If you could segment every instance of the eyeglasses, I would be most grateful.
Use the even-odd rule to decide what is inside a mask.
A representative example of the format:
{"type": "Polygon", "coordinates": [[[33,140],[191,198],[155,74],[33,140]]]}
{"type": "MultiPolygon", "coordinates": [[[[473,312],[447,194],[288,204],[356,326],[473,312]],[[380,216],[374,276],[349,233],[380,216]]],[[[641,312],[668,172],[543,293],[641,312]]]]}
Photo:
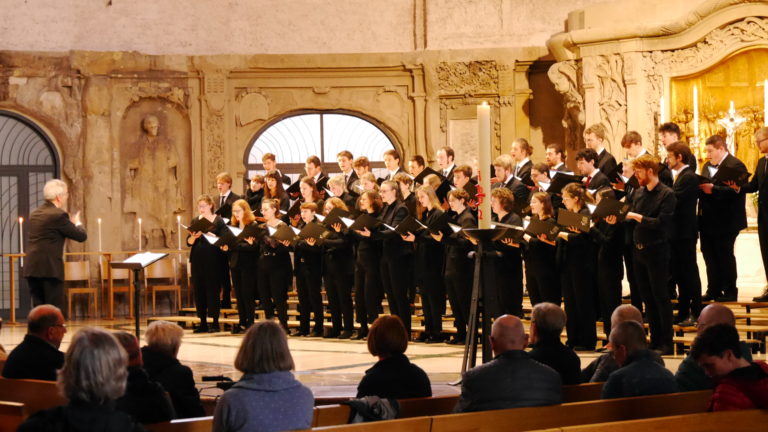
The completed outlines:
{"type": "Polygon", "coordinates": [[[66,325],[64,324],[55,324],[51,326],[54,327],[58,327],[66,329],[66,325]]]}

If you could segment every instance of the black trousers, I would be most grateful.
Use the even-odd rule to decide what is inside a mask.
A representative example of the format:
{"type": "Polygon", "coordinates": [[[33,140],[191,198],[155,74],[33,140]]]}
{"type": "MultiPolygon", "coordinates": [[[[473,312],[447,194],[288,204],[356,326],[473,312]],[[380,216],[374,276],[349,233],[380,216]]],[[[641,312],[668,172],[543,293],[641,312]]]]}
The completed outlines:
{"type": "Polygon", "coordinates": [[[523,264],[522,257],[519,250],[505,250],[501,258],[497,260],[495,266],[497,291],[499,298],[501,314],[509,314],[522,317],[523,285],[523,264]]]}
{"type": "Polygon", "coordinates": [[[300,324],[299,331],[303,333],[308,333],[312,314],[314,319],[314,326],[312,330],[316,332],[323,332],[323,308],[321,291],[322,285],[322,268],[319,263],[313,264],[302,263],[299,268],[297,274],[297,286],[300,316],[299,317],[300,324]]]}
{"type": "Polygon", "coordinates": [[[470,310],[472,289],[474,270],[474,260],[463,257],[449,258],[446,264],[444,279],[447,295],[450,302],[454,318],[454,326],[457,331],[457,338],[462,339],[466,336],[470,310]]]}
{"type": "Polygon", "coordinates": [[[230,269],[236,297],[237,297],[237,306],[239,322],[241,326],[246,328],[254,323],[254,314],[256,294],[257,289],[258,267],[252,263],[237,266],[230,269]]]}
{"type": "Polygon", "coordinates": [[[707,294],[711,297],[716,298],[722,296],[737,296],[738,292],[736,287],[737,271],[736,262],[734,252],[734,246],[738,233],[733,234],[725,233],[712,233],[704,229],[701,233],[701,249],[706,265],[706,271],[708,279],[707,294]]]}
{"type": "Polygon", "coordinates": [[[341,262],[326,254],[324,280],[326,293],[328,300],[331,316],[332,328],[334,332],[339,332],[343,330],[352,332],[354,328],[354,322],[352,296],[352,289],[354,282],[354,274],[347,268],[349,264],[345,262],[341,262]]]}
{"type": "Polygon", "coordinates": [[[198,266],[205,267],[205,263],[193,263],[191,272],[192,282],[194,289],[196,311],[198,316],[201,320],[201,327],[207,327],[207,317],[213,318],[216,323],[220,313],[220,278],[216,278],[215,275],[206,274],[213,270],[209,268],[198,269],[198,266]]]}
{"type": "Polygon", "coordinates": [[[228,269],[223,280],[222,286],[221,299],[221,306],[227,308],[231,307],[231,294],[232,284],[230,276],[230,272],[228,269]]]}
{"type": "Polygon", "coordinates": [[[636,245],[633,255],[637,280],[646,308],[646,318],[650,329],[651,349],[659,348],[664,346],[671,347],[673,335],[672,324],[672,306],[669,298],[668,281],[669,276],[670,250],[669,245],[665,242],[652,245],[646,245],[640,250],[636,245]]]}
{"type": "Polygon", "coordinates": [[[597,339],[595,321],[596,323],[595,300],[595,286],[592,267],[588,261],[594,260],[592,255],[581,260],[577,257],[570,257],[561,269],[561,282],[565,311],[568,318],[566,322],[566,329],[568,340],[568,345],[572,347],[584,347],[594,349],[597,339]]]}
{"type": "Polygon", "coordinates": [[[33,306],[45,304],[50,304],[59,308],[66,317],[67,312],[65,298],[64,285],[62,280],[56,278],[36,277],[25,277],[32,296],[33,306]]]}
{"type": "Polygon", "coordinates": [[[561,305],[562,295],[559,278],[556,271],[555,256],[554,252],[555,247],[551,245],[552,253],[550,259],[545,260],[543,256],[539,255],[525,260],[525,268],[526,284],[532,304],[534,305],[540,302],[548,302],[561,305]]]}
{"type": "Polygon", "coordinates": [[[259,281],[257,286],[260,291],[260,298],[263,303],[266,319],[272,319],[275,315],[275,309],[279,320],[282,327],[287,331],[288,327],[287,324],[288,320],[287,315],[287,293],[291,283],[291,269],[290,260],[283,257],[269,256],[262,256],[259,260],[259,268],[263,269],[258,274],[259,281]]]}
{"type": "Polygon", "coordinates": [[[701,310],[701,283],[697,261],[696,250],[697,238],[691,238],[689,239],[676,239],[670,242],[671,257],[670,270],[673,279],[677,284],[679,293],[678,300],[678,318],[683,319],[692,316],[697,317],[701,310]]]}
{"type": "Polygon", "coordinates": [[[381,306],[380,297],[381,287],[380,262],[380,254],[370,250],[364,249],[358,250],[358,254],[355,269],[355,305],[356,319],[360,323],[362,332],[367,332],[368,324],[372,324],[378,316],[378,311],[381,306]]]}
{"type": "Polygon", "coordinates": [[[428,337],[438,337],[442,332],[442,312],[445,308],[445,288],[442,277],[439,273],[427,272],[427,274],[422,276],[420,282],[422,306],[425,324],[425,332],[428,337]]]}
{"type": "Polygon", "coordinates": [[[759,241],[761,252],[762,259],[767,279],[768,277],[768,215],[766,211],[760,210],[758,212],[758,233],[759,241]]]}
{"type": "Polygon", "coordinates": [[[633,252],[634,244],[625,244],[623,252],[624,262],[625,269],[630,291],[630,298],[631,304],[637,308],[642,313],[644,310],[642,297],[635,274],[633,252]]]}
{"type": "Polygon", "coordinates": [[[412,254],[393,255],[387,254],[383,254],[380,269],[383,287],[388,299],[390,314],[400,317],[408,333],[410,333],[411,327],[411,314],[409,298],[409,284],[412,280],[411,276],[413,259],[412,254]]]}
{"type": "Polygon", "coordinates": [[[598,304],[600,316],[606,336],[610,335],[611,327],[611,316],[613,312],[622,302],[622,289],[623,267],[622,256],[614,254],[607,253],[603,258],[598,260],[596,276],[597,282],[598,304]]]}

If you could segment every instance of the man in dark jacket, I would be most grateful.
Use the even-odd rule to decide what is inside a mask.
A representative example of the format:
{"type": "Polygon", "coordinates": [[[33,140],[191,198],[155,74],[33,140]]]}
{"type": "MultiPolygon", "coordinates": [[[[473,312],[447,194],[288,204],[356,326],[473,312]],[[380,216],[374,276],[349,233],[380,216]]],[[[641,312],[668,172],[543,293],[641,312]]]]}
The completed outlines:
{"type": "Polygon", "coordinates": [[[47,182],[43,189],[43,194],[46,201],[31,213],[28,224],[28,247],[23,268],[23,274],[30,288],[34,305],[51,304],[61,309],[64,307],[64,271],[63,252],[65,240],[69,238],[83,243],[87,238],[87,234],[80,220],[79,211],[70,218],[65,209],[68,198],[68,187],[62,180],[54,179],[47,182]]]}
{"type": "Polygon", "coordinates": [[[560,337],[566,322],[565,312],[558,306],[552,303],[544,302],[538,304],[532,309],[531,320],[531,338],[534,345],[530,355],[533,359],[552,368],[560,374],[563,385],[579,384],[581,380],[580,360],[577,354],[570,348],[563,344],[560,337]]]}
{"type": "Polygon", "coordinates": [[[647,349],[646,336],[641,324],[634,321],[627,321],[619,324],[612,331],[610,337],[614,358],[621,367],[610,375],[602,390],[602,398],[607,399],[673,393],[678,392],[678,387],[672,374],[669,370],[655,361],[653,353],[647,349]]]}
{"type": "Polygon", "coordinates": [[[41,305],[32,309],[28,316],[28,331],[22,343],[17,346],[9,355],[3,370],[3,377],[14,379],[34,379],[52,381],[57,381],[57,370],[63,366],[64,360],[64,353],[58,350],[66,330],[62,313],[57,307],[50,305],[41,305]]]}
{"type": "Polygon", "coordinates": [[[562,382],[558,373],[551,368],[533,360],[523,349],[528,345],[528,338],[524,331],[522,322],[517,316],[503,315],[494,321],[490,338],[491,346],[495,355],[494,359],[465,372],[463,377],[461,394],[455,412],[465,412],[560,404],[562,400],[562,382]]]}
{"type": "MultiPolygon", "coordinates": [[[[746,184],[738,191],[746,193],[753,193],[758,192],[758,215],[757,220],[759,241],[764,268],[764,272],[768,275],[768,183],[767,179],[768,173],[768,127],[762,127],[755,134],[755,141],[763,157],[760,158],[755,168],[754,173],[749,183],[746,184]]],[[[768,286],[761,295],[753,298],[754,302],[764,302],[768,301],[768,286]]]]}

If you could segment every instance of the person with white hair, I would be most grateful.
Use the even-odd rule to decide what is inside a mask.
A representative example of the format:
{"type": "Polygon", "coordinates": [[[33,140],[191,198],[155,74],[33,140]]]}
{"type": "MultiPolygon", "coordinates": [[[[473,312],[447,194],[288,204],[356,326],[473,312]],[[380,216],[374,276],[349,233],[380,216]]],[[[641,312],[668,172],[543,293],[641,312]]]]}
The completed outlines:
{"type": "Polygon", "coordinates": [[[114,401],[125,393],[128,361],[126,352],[111,334],[99,328],[85,327],[75,334],[66,353],[63,367],[58,374],[58,387],[68,401],[67,405],[61,406],[38,412],[25,421],[17,430],[21,432],[58,430],[129,432],[144,431],[143,427],[132,419],[128,414],[115,409],[114,401]]]}
{"type": "Polygon", "coordinates": [[[51,304],[64,310],[64,269],[63,252],[65,240],[69,238],[79,242],[84,242],[87,238],[87,234],[81,222],[79,211],[70,217],[65,210],[69,195],[67,184],[59,179],[48,180],[43,189],[45,202],[37,208],[30,214],[28,224],[28,247],[22,273],[29,285],[34,305],[51,304]]]}
{"type": "Polygon", "coordinates": [[[144,366],[151,380],[160,383],[170,395],[177,418],[183,418],[200,417],[205,415],[195,383],[192,371],[189,367],[181,364],[177,357],[184,331],[179,325],[166,321],[154,321],[148,327],[145,334],[146,344],[141,350],[144,366]]]}

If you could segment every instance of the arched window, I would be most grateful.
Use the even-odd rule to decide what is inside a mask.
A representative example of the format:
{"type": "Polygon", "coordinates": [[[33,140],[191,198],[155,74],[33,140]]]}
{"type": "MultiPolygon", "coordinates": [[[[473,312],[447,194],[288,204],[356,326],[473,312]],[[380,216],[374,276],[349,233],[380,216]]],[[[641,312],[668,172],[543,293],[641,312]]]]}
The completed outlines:
{"type": "MultiPolygon", "coordinates": [[[[48,137],[35,125],[24,118],[14,113],[0,110],[0,245],[3,253],[20,253],[19,233],[19,216],[28,219],[29,213],[42,203],[44,199],[42,193],[45,182],[57,176],[59,164],[56,152],[48,137]]],[[[9,297],[10,275],[9,260],[3,259],[0,268],[0,278],[2,285],[0,292],[0,309],[7,313],[9,306],[9,297]]],[[[18,271],[15,275],[15,287],[22,296],[17,295],[20,314],[25,315],[29,302],[28,290],[20,290],[18,271]]]]}
{"type": "Polygon", "coordinates": [[[357,115],[332,111],[304,112],[284,117],[263,129],[255,137],[246,151],[245,158],[246,171],[249,178],[256,173],[263,173],[262,156],[267,153],[275,154],[279,170],[295,181],[304,174],[304,163],[308,156],[317,155],[323,163],[323,171],[327,173],[336,173],[341,172],[336,162],[336,155],[343,150],[351,151],[355,158],[365,155],[371,162],[372,170],[378,178],[386,175],[382,158],[384,151],[396,148],[392,138],[381,128],[372,121],[357,115]]]}

